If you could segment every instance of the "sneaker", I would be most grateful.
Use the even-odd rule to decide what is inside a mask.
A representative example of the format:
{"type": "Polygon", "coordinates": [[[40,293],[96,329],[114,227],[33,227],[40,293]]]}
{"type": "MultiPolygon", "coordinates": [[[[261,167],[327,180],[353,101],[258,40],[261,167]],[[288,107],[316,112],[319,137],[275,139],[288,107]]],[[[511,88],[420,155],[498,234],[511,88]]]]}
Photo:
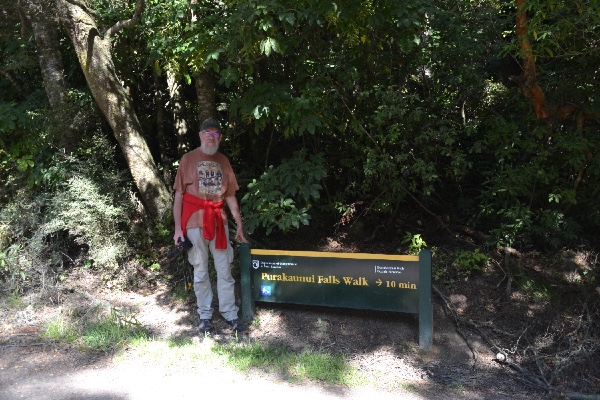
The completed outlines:
{"type": "Polygon", "coordinates": [[[212,327],[211,320],[209,319],[201,319],[198,328],[197,328],[200,333],[205,333],[209,332],[212,327]]]}
{"type": "Polygon", "coordinates": [[[243,322],[239,319],[234,319],[226,322],[231,326],[231,327],[233,331],[240,332],[244,331],[246,328],[243,322]]]}

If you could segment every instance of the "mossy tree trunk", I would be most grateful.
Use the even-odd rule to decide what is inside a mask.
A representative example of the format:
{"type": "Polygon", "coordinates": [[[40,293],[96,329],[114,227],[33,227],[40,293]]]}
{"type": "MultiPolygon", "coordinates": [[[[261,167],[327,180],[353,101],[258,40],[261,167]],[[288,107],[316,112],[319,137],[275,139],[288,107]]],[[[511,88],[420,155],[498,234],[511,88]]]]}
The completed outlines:
{"type": "Polygon", "coordinates": [[[110,28],[102,35],[97,26],[94,11],[83,1],[56,0],[62,21],[72,42],[92,95],[110,125],[128,164],[132,176],[148,213],[154,217],[161,217],[171,206],[171,194],[162,178],[142,133],[141,125],[134,110],[132,101],[118,78],[112,58],[110,41],[111,35],[138,22],[144,5],[143,0],[139,0],[133,17],[129,20],[119,22],[110,28]]]}

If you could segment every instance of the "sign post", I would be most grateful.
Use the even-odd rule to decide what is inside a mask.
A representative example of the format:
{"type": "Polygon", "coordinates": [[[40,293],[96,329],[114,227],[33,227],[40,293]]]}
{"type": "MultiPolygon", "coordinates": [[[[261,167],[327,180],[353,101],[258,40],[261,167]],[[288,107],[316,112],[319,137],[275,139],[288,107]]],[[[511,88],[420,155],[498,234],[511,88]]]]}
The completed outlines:
{"type": "Polygon", "coordinates": [[[430,250],[424,250],[419,253],[419,280],[421,284],[419,288],[419,347],[425,350],[431,350],[433,342],[433,318],[432,295],[432,254],[430,250]]]}
{"type": "Polygon", "coordinates": [[[422,251],[419,256],[352,253],[313,252],[251,249],[247,244],[243,244],[240,249],[242,300],[242,314],[245,319],[252,319],[254,315],[254,301],[380,310],[419,314],[419,346],[430,351],[432,344],[431,261],[431,252],[427,250],[422,251]]]}

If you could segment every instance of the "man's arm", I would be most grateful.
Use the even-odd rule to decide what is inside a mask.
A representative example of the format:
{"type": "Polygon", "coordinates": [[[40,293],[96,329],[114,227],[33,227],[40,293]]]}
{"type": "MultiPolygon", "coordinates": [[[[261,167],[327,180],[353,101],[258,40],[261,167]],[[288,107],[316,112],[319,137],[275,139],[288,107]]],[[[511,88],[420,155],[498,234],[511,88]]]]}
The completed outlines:
{"type": "Polygon", "coordinates": [[[178,244],[179,240],[183,241],[185,239],[181,225],[183,194],[178,190],[176,190],[175,193],[173,207],[173,215],[175,230],[173,238],[176,245],[178,244]]]}
{"type": "Polygon", "coordinates": [[[234,195],[225,198],[226,202],[231,213],[237,225],[235,239],[239,239],[244,243],[248,243],[248,241],[245,237],[243,231],[243,224],[241,215],[236,197],[234,195]]]}

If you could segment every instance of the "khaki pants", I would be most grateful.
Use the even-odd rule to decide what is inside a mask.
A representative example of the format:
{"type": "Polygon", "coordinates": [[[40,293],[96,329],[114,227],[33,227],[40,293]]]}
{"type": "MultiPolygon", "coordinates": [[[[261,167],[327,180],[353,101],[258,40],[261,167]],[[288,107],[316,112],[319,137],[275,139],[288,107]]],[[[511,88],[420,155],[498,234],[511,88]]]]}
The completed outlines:
{"type": "Polygon", "coordinates": [[[229,321],[238,318],[238,308],[235,303],[234,285],[235,281],[231,274],[231,264],[233,260],[233,250],[229,241],[229,234],[227,224],[225,226],[228,248],[223,250],[219,250],[215,249],[215,238],[211,241],[204,239],[202,235],[202,228],[191,228],[187,230],[188,239],[192,242],[193,246],[188,252],[188,260],[194,269],[194,289],[197,300],[197,311],[201,319],[211,319],[213,314],[212,302],[213,298],[213,293],[208,271],[209,257],[209,252],[212,254],[217,275],[217,293],[219,305],[219,311],[224,318],[229,321]]]}

